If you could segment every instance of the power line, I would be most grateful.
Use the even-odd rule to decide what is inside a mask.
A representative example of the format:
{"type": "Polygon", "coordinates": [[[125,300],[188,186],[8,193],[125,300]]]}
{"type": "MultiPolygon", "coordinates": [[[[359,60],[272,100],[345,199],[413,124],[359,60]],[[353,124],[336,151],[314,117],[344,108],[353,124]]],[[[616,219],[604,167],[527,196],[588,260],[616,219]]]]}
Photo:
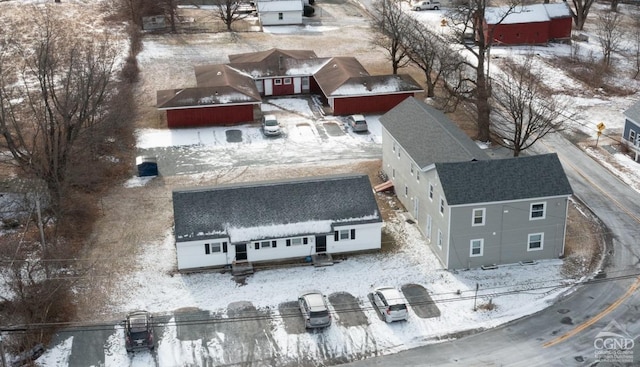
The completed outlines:
{"type": "MultiPolygon", "coordinates": [[[[173,314],[174,321],[166,322],[158,322],[154,320],[153,326],[157,327],[164,326],[187,326],[220,324],[237,322],[264,321],[275,319],[284,319],[302,317],[295,307],[281,307],[285,312],[274,314],[269,311],[255,309],[255,313],[264,313],[260,315],[238,316],[225,317],[203,318],[184,320],[175,320],[180,314],[173,314]]],[[[24,333],[53,328],[66,328],[58,332],[97,331],[112,331],[115,325],[104,321],[86,324],[71,322],[28,324],[18,325],[11,328],[0,329],[0,332],[15,333],[24,333]]],[[[519,290],[511,290],[479,295],[484,299],[541,291],[545,293],[562,288],[568,288],[575,285],[580,286],[586,286],[615,281],[620,281],[638,277],[640,273],[632,273],[624,275],[606,278],[592,279],[577,283],[549,285],[519,290]]],[[[455,302],[468,301],[474,299],[475,295],[468,295],[437,299],[421,297],[425,300],[417,300],[413,298],[409,305],[413,307],[455,302]]],[[[377,310],[373,305],[353,308],[351,303],[335,304],[330,302],[334,313],[338,315],[353,312],[370,311],[377,310]],[[344,305],[350,307],[335,307],[344,305]]],[[[464,292],[474,293],[473,289],[464,292]]]]}

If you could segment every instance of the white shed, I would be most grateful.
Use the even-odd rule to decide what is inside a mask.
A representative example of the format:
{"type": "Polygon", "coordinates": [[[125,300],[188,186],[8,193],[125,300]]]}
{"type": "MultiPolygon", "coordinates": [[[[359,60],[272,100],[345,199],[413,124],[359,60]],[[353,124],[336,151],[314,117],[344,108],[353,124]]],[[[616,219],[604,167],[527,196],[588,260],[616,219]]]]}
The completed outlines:
{"type": "Polygon", "coordinates": [[[261,23],[263,26],[274,25],[293,25],[302,24],[303,6],[302,0],[260,0],[257,4],[258,15],[261,23]]]}

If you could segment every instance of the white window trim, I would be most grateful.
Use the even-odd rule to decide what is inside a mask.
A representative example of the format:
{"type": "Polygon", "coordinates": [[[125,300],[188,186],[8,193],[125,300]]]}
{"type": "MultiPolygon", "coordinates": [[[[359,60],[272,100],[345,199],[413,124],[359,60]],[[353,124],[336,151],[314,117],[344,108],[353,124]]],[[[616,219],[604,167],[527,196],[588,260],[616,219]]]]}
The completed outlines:
{"type": "Polygon", "coordinates": [[[486,208],[476,208],[472,210],[472,226],[484,226],[486,222],[486,208]],[[476,217],[475,215],[477,211],[481,211],[482,213],[482,222],[480,223],[475,223],[475,219],[476,217]]]}
{"type": "Polygon", "coordinates": [[[420,180],[420,170],[417,170],[416,173],[416,179],[418,183],[420,180]]]}
{"type": "Polygon", "coordinates": [[[427,215],[426,232],[427,232],[426,235],[427,239],[430,241],[432,237],[432,218],[430,214],[427,215]]]}
{"type": "Polygon", "coordinates": [[[547,207],[546,202],[536,202],[530,204],[529,216],[529,220],[541,220],[546,218],[546,209],[547,207]],[[533,206],[536,205],[543,205],[542,212],[542,216],[540,217],[533,217],[533,206]]]}
{"type": "Polygon", "coordinates": [[[339,241],[350,240],[350,229],[341,229],[340,231],[339,229],[338,239],[339,241]],[[346,233],[346,237],[343,238],[343,233],[346,233]]]}
{"type": "Polygon", "coordinates": [[[274,85],[278,85],[278,86],[282,85],[282,78],[276,78],[273,80],[274,84],[274,85]]]}
{"type": "Polygon", "coordinates": [[[438,231],[437,245],[440,250],[442,250],[443,239],[443,235],[441,230],[439,228],[438,231]]]}
{"type": "Polygon", "coordinates": [[[479,257],[483,256],[484,243],[484,239],[473,239],[471,240],[470,241],[470,251],[469,256],[472,257],[479,257]],[[478,254],[474,254],[473,251],[474,247],[473,246],[474,242],[476,242],[479,241],[480,243],[480,253],[478,254]]]}
{"type": "Polygon", "coordinates": [[[445,206],[445,202],[443,198],[441,196],[440,198],[440,202],[439,211],[442,216],[444,216],[445,206]]]}
{"type": "Polygon", "coordinates": [[[636,142],[636,134],[635,130],[631,129],[630,128],[629,133],[628,139],[634,146],[636,142]]]}
{"type": "Polygon", "coordinates": [[[283,84],[286,85],[290,85],[292,82],[292,78],[288,77],[283,79],[283,84]]]}
{"type": "Polygon", "coordinates": [[[432,183],[429,183],[429,189],[428,196],[430,201],[433,201],[434,192],[434,188],[432,183]]]}
{"type": "Polygon", "coordinates": [[[531,233],[533,234],[528,234],[527,247],[527,251],[540,251],[544,249],[544,233],[531,233]],[[540,237],[540,247],[538,248],[531,248],[531,240],[532,236],[537,236],[539,235],[540,237]]]}
{"type": "Polygon", "coordinates": [[[409,190],[408,185],[405,184],[404,196],[407,197],[408,197],[409,190]]]}
{"type": "Polygon", "coordinates": [[[414,164],[412,163],[410,163],[410,175],[413,176],[414,174],[414,169],[415,171],[414,164]]]}

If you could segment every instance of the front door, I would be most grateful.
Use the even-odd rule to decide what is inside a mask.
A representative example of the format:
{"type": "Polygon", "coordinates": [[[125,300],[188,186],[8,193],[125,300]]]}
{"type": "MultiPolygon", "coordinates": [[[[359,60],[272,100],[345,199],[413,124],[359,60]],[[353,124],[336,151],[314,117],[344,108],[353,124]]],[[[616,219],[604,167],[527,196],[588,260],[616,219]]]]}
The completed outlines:
{"type": "Polygon", "coordinates": [[[317,236],[316,235],[315,240],[316,253],[321,253],[326,252],[326,236],[317,236]]]}
{"type": "Polygon", "coordinates": [[[246,261],[247,259],[247,248],[246,243],[244,244],[236,244],[235,247],[236,257],[236,261],[246,261]]]}

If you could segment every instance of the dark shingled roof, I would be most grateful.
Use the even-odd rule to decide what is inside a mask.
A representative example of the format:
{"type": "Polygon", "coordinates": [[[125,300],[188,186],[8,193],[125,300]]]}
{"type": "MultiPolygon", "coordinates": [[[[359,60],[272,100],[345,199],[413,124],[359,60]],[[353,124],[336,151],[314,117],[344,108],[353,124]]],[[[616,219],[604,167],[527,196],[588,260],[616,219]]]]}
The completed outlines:
{"type": "Polygon", "coordinates": [[[572,195],[572,189],[556,153],[533,156],[481,161],[448,163],[435,163],[436,168],[448,205],[454,205],[506,201],[568,195],[572,195]]]}
{"type": "Polygon", "coordinates": [[[288,50],[273,48],[268,50],[255,52],[227,55],[231,63],[259,63],[263,62],[270,63],[277,63],[280,57],[285,58],[289,58],[301,60],[306,59],[316,59],[317,57],[314,51],[310,50],[288,50]]]}
{"type": "Polygon", "coordinates": [[[424,168],[437,162],[458,162],[489,159],[488,155],[462,131],[441,112],[412,97],[406,99],[380,118],[380,122],[420,167],[424,168]]]}
{"type": "Polygon", "coordinates": [[[317,221],[340,221],[344,223],[382,222],[368,176],[361,174],[348,175],[329,176],[293,179],[282,181],[268,181],[173,191],[175,234],[177,240],[205,239],[218,237],[229,228],[246,228],[317,221]]]}
{"type": "Polygon", "coordinates": [[[638,101],[629,108],[628,109],[624,111],[624,115],[629,119],[636,123],[636,124],[640,124],[640,101],[638,101]]]}
{"type": "Polygon", "coordinates": [[[157,91],[157,109],[168,109],[235,104],[257,103],[261,102],[261,97],[252,78],[226,65],[207,65],[194,67],[198,87],[157,91]]]}

